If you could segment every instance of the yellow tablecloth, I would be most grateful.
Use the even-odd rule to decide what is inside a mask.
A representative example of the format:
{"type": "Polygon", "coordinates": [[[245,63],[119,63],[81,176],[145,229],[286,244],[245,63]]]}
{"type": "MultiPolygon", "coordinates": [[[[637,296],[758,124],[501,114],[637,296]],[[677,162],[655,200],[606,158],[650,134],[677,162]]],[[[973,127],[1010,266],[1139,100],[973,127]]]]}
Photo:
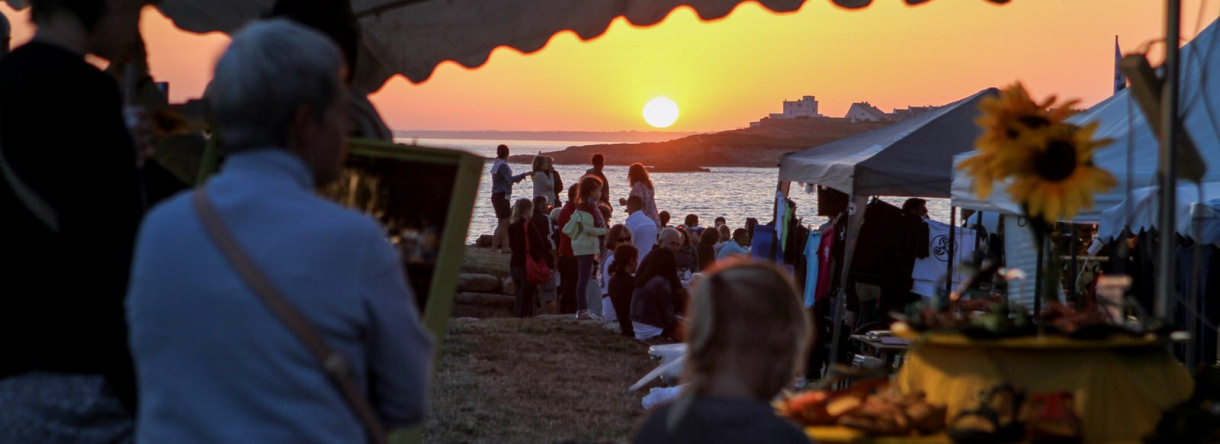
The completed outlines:
{"type": "Polygon", "coordinates": [[[908,352],[895,381],[899,389],[906,393],[924,391],[930,402],[947,404],[950,419],[960,410],[977,407],[978,393],[998,384],[1007,382],[1028,392],[1070,391],[1074,393],[1077,414],[1082,418],[1085,442],[1135,442],[1154,428],[1164,410],[1188,398],[1193,389],[1193,382],[1187,370],[1160,347],[1117,348],[1077,346],[1072,348],[1000,347],[984,345],[938,344],[933,341],[916,341],[908,352]]]}
{"type": "Polygon", "coordinates": [[[881,436],[871,437],[857,430],[840,426],[813,426],[805,428],[806,435],[815,442],[820,443],[880,444],[951,444],[951,440],[946,435],[942,434],[920,436],[915,435],[905,436],[881,436]]]}

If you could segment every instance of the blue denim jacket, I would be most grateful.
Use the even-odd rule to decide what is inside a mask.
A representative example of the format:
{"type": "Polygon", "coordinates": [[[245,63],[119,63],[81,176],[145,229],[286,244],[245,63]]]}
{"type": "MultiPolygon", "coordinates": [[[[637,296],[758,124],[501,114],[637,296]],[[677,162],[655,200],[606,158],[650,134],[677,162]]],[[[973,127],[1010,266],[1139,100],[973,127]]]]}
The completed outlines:
{"type": "MultiPolygon", "coordinates": [[[[366,442],[364,430],[308,350],[265,306],[236,273],[204,231],[191,205],[189,192],[174,197],[149,212],[138,235],[127,302],[131,348],[139,382],[137,442],[195,443],[220,442],[366,442]]],[[[222,171],[205,185],[207,191],[229,229],[261,270],[333,347],[345,355],[387,428],[418,422],[423,418],[433,340],[421,323],[397,253],[387,241],[382,227],[369,217],[315,196],[310,170],[297,156],[277,148],[230,155],[222,171]]]]}

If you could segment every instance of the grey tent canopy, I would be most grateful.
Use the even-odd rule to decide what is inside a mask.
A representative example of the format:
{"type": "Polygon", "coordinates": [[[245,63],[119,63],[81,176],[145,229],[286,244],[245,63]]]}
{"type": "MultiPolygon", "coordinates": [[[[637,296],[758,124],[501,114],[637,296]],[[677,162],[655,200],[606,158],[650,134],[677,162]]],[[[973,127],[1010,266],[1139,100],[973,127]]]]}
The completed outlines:
{"type": "Polygon", "coordinates": [[[892,196],[949,197],[953,174],[953,155],[971,150],[982,131],[974,122],[980,113],[977,105],[984,97],[998,95],[998,89],[990,88],[955,102],[906,119],[882,128],[783,156],[778,180],[819,184],[855,196],[892,196]]]}

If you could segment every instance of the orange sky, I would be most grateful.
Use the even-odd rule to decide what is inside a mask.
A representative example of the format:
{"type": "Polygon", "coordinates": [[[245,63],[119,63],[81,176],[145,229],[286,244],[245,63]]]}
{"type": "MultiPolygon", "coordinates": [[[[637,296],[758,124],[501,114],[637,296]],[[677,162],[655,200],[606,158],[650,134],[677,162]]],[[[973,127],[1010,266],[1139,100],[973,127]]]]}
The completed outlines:
{"type": "MultiPolygon", "coordinates": [[[[1023,80],[1035,95],[1056,94],[1095,103],[1110,95],[1115,34],[1127,53],[1163,34],[1163,2],[1152,0],[1026,0],[999,6],[980,0],[936,0],[912,8],[897,0],[878,0],[866,10],[842,10],[823,0],[809,0],[798,13],[775,14],[754,3],[745,3],[725,19],[701,23],[692,10],[680,7],[659,25],[641,29],[617,19],[604,36],[584,43],[570,31],[555,36],[543,50],[526,56],[506,47],[496,50],[484,66],[471,70],[447,61],[423,84],[411,84],[399,75],[372,96],[390,126],[397,129],[648,130],[639,112],[646,101],[661,94],[676,100],[682,112],[672,131],[714,131],[742,127],[768,113],[780,111],[780,100],[816,95],[824,115],[841,116],[853,101],[867,100],[886,111],[898,106],[944,104],[987,87],[1023,80]]],[[[143,15],[142,29],[147,39],[154,77],[170,81],[173,101],[199,96],[227,39],[221,34],[196,35],[180,31],[151,7],[143,15]]],[[[1183,34],[1194,36],[1201,10],[1204,26],[1220,14],[1220,1],[1184,0],[1183,34]]],[[[28,15],[0,3],[0,11],[13,22],[15,44],[30,38],[28,15]]]]}

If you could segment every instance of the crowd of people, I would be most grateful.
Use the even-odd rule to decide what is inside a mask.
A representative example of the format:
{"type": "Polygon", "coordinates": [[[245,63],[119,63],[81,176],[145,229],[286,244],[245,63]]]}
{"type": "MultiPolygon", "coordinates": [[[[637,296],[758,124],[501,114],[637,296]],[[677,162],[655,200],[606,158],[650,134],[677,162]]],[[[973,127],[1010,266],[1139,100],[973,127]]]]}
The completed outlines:
{"type": "Polygon", "coordinates": [[[535,156],[531,172],[515,175],[507,161],[511,149],[500,144],[490,170],[493,183],[492,203],[507,242],[493,240],[492,249],[507,244],[511,253],[510,272],[516,287],[516,316],[527,317],[539,312],[574,314],[576,318],[618,321],[622,334],[652,343],[680,340],[679,328],[692,280],[725,258],[748,255],[751,240],[748,228],[731,229],[724,217],[715,217],[713,227],[701,226],[698,214],[687,214],[680,225],[669,226],[669,212],[657,210],[657,191],[644,164],[634,163],[627,169],[628,196],[611,200],[609,180],[604,173],[605,157],[601,153],[591,156],[591,168],[567,188],[567,201],[558,199],[563,183],[549,156],[535,156]],[[514,186],[530,177],[533,181],[533,198],[520,198],[510,206],[514,186]],[[611,201],[617,201],[622,210],[617,215],[611,201]]]}
{"type": "MultiPolygon", "coordinates": [[[[314,190],[340,177],[348,135],[386,132],[352,124],[351,117],[372,109],[352,87],[359,26],[347,2],[277,1],[269,17],[240,29],[218,61],[205,98],[224,161],[221,170],[197,188],[157,181],[147,133],[147,117],[128,113],[116,77],[84,61],[88,53],[116,62],[135,46],[140,14],[148,0],[31,0],[34,40],[0,57],[0,204],[9,223],[4,247],[11,287],[29,290],[7,294],[0,309],[0,335],[7,358],[0,360],[0,442],[78,443],[125,442],[385,442],[387,430],[419,423],[425,415],[434,341],[422,322],[400,259],[376,219],[320,197],[314,190]]],[[[669,213],[657,210],[654,185],[642,164],[631,165],[618,223],[600,153],[587,173],[566,187],[549,158],[536,158],[530,171],[514,175],[507,162],[509,148],[501,145],[492,169],[498,248],[508,247],[518,316],[529,317],[538,309],[617,321],[622,334],[650,343],[681,340],[688,331],[692,342],[692,389],[667,417],[669,434],[679,424],[695,428],[729,408],[758,412],[792,374],[808,329],[790,280],[773,266],[756,263],[730,264],[729,257],[745,255],[749,230],[730,230],[722,217],[705,230],[696,214],[671,227],[669,213]],[[534,196],[511,202],[513,185],[530,178],[534,196]],[[759,367],[725,365],[743,359],[767,364],[759,367]],[[759,339],[776,341],[774,347],[753,347],[759,339]]]]}

